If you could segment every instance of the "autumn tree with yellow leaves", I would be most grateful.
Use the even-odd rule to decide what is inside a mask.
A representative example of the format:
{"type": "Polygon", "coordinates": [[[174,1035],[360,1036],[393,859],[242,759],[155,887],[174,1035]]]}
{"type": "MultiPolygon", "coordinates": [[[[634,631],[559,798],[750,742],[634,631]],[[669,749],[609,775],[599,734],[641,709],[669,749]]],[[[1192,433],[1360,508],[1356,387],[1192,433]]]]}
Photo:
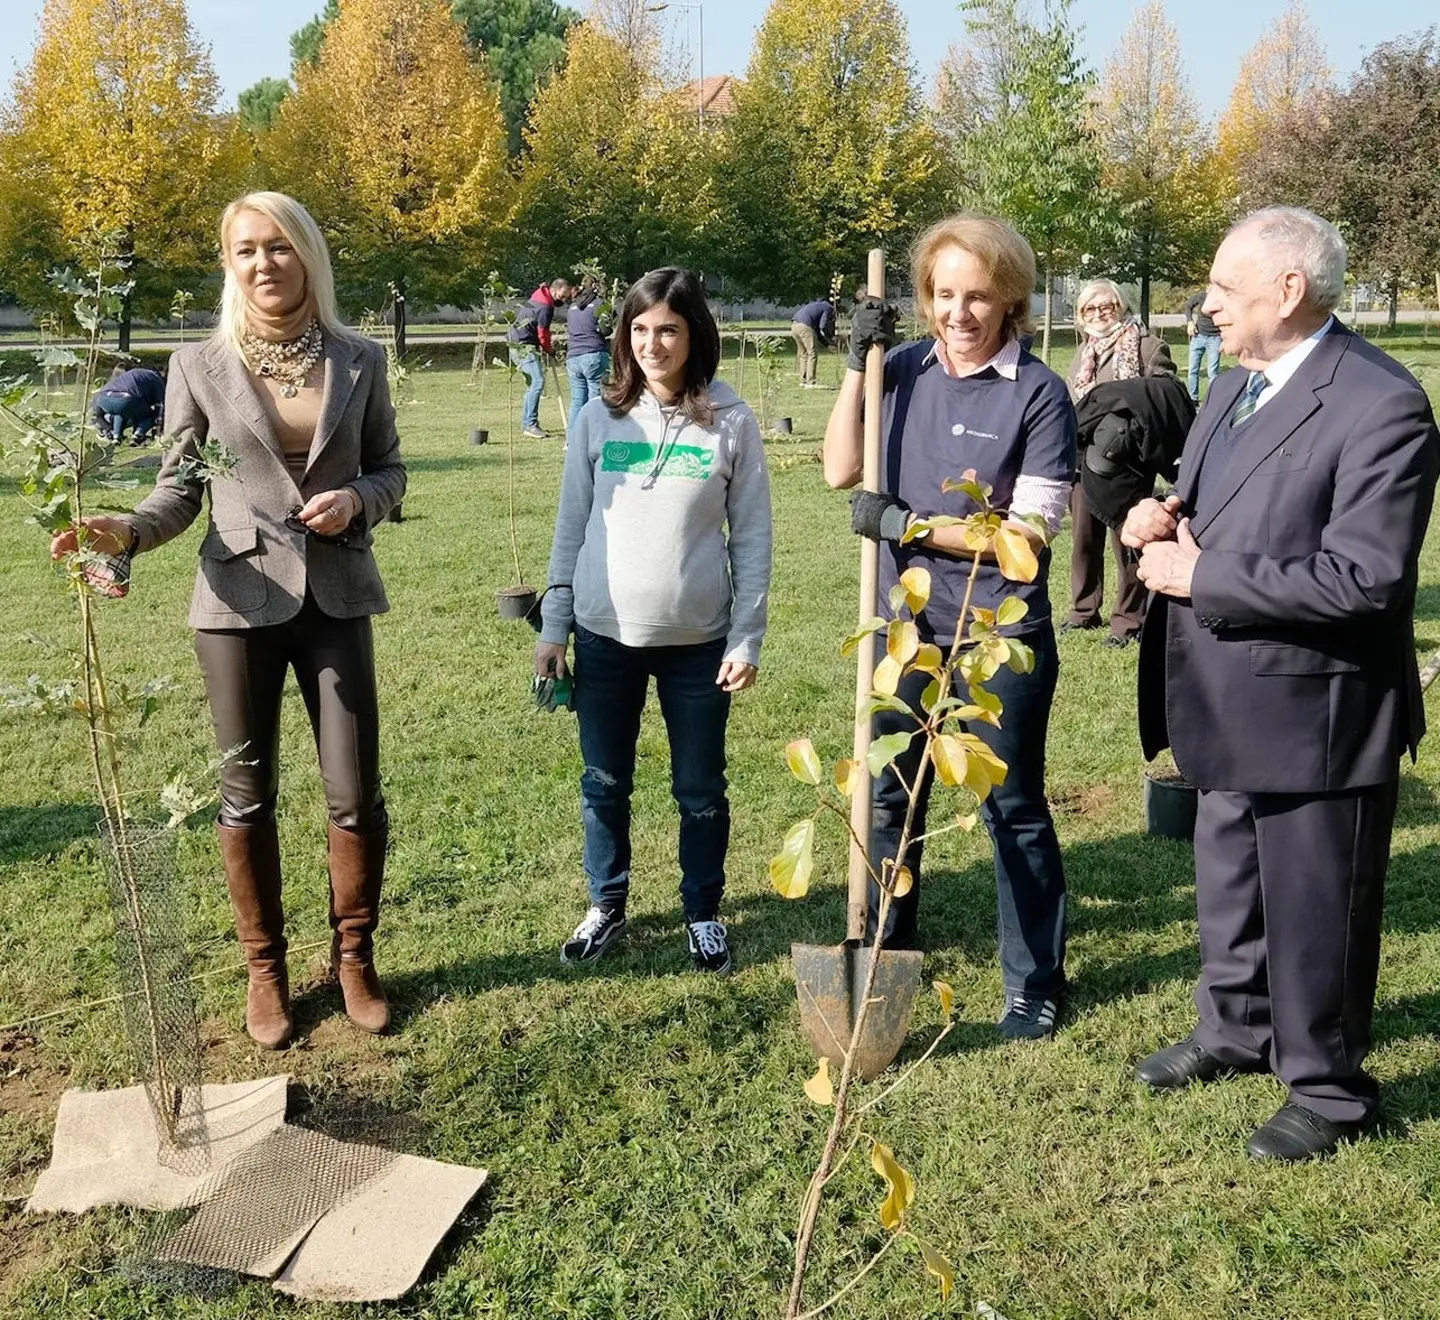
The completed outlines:
{"type": "Polygon", "coordinates": [[[363,306],[380,307],[394,299],[396,351],[406,351],[406,299],[433,303],[470,300],[496,259],[498,243],[509,222],[512,202],[503,117],[483,64],[472,63],[464,32],[445,0],[346,0],[327,32],[316,63],[297,67],[295,92],[284,100],[260,147],[270,184],[304,201],[328,235],[342,296],[363,306]]]}
{"type": "Polygon", "coordinates": [[[594,258],[605,271],[630,279],[663,264],[704,264],[699,244],[714,216],[710,137],[698,129],[693,99],[665,89],[648,59],[595,22],[584,22],[569,29],[562,69],[538,94],[531,110],[516,232],[530,276],[574,269],[577,260],[594,258]]]}
{"type": "Polygon", "coordinates": [[[1242,211],[1277,201],[1277,188],[1295,169],[1296,136],[1303,136],[1333,85],[1325,50],[1302,0],[1294,0],[1244,58],[1229,103],[1217,127],[1217,158],[1224,179],[1242,211]]]}
{"type": "Polygon", "coordinates": [[[1135,280],[1140,286],[1140,317],[1149,317],[1151,284],[1158,279],[1184,284],[1201,278],[1232,210],[1183,70],[1178,37],[1159,0],[1138,7],[1118,46],[1104,66],[1089,115],[1102,154],[1102,180],[1114,196],[1120,230],[1118,241],[1104,244],[1095,251],[1112,277],[1135,280]]]}
{"type": "Polygon", "coordinates": [[[119,347],[128,349],[132,307],[160,310],[176,288],[212,268],[218,213],[239,185],[245,159],[233,121],[217,114],[220,88],[207,51],[195,38],[183,0],[47,0],[31,64],[20,75],[4,119],[0,156],[6,169],[6,221],[0,225],[0,266],[29,269],[34,287],[17,289],[37,305],[49,301],[37,283],[47,261],[91,266],[101,254],[131,272],[136,292],[124,300],[119,347]]]}
{"type": "Polygon", "coordinates": [[[920,103],[912,75],[905,18],[893,0],[773,0],[758,34],[744,84],[736,93],[736,112],[727,124],[720,183],[725,205],[723,264],[744,287],[796,299],[822,296],[836,270],[860,277],[870,247],[903,248],[911,236],[937,216],[943,204],[939,143],[920,103]]]}

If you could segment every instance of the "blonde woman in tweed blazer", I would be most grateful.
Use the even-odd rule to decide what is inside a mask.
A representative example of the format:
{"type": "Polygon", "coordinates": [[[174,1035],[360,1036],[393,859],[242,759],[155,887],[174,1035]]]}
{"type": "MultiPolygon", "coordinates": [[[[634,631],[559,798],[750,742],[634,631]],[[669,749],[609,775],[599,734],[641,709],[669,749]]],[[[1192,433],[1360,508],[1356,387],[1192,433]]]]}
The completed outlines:
{"type": "MultiPolygon", "coordinates": [[[[292,1038],[277,828],[279,714],[286,671],[293,668],[314,730],[328,804],[332,958],[350,1018],[366,1031],[384,1031],[391,1015],[371,955],[389,827],[379,775],[377,704],[370,617],[389,608],[371,546],[373,529],[402,497],[406,486],[382,347],[345,329],[337,317],[328,249],[316,223],[298,202],[280,193],[253,193],[227,207],[219,227],[225,283],[220,320],[214,335],[171,356],[166,400],[167,430],[180,440],[166,456],[154,491],[128,515],[85,519],[87,545],[111,553],[152,551],[208,513],[189,616],[220,748],[245,747],[222,768],[219,841],[237,929],[248,963],[246,1030],[262,1046],[281,1049],[292,1038]],[[202,483],[191,467],[206,441],[220,444],[235,463],[202,483]]],[[[51,550],[57,557],[75,548],[76,533],[58,535],[51,550]]]]}

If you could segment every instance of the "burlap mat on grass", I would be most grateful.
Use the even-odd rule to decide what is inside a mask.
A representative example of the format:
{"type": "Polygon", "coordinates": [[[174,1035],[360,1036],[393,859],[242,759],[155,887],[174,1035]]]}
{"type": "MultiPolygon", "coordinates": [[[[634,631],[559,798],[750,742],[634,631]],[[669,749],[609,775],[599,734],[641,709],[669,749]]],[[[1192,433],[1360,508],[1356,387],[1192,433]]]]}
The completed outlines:
{"type": "Polygon", "coordinates": [[[180,1291],[214,1286],[219,1271],[270,1279],[278,1290],[309,1300],[375,1301],[396,1299],[414,1285],[435,1248],[486,1180],[486,1172],[334,1139],[316,1131],[284,1124],[286,1076],[256,1082],[203,1088],[201,1101],[210,1142],[207,1174],[190,1178],[160,1164],[154,1123],[143,1088],[98,1093],[71,1091],[62,1096],[51,1165],[41,1176],[26,1208],[32,1211],[84,1211],[100,1205],[129,1205],[144,1209],[194,1211],[177,1229],[169,1227],[150,1253],[154,1279],[180,1291]]]}

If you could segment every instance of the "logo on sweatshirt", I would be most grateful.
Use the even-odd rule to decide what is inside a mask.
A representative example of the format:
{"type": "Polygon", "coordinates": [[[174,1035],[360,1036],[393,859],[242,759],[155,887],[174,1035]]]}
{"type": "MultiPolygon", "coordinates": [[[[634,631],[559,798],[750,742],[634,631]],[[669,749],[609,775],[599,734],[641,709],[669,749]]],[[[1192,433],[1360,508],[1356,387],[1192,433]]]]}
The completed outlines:
{"type": "MultiPolygon", "coordinates": [[[[602,447],[601,470],[605,472],[635,474],[648,477],[654,470],[660,447],[656,444],[643,441],[607,441],[602,447]]],[[[666,447],[665,456],[659,475],[668,478],[703,481],[710,477],[714,460],[714,449],[695,446],[672,445],[666,447]]]]}

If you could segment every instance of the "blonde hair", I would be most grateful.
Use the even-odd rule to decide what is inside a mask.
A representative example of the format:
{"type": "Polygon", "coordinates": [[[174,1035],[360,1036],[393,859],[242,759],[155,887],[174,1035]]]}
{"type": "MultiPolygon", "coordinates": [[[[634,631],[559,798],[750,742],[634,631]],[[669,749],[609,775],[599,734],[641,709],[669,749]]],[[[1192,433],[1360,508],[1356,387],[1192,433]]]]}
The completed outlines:
{"type": "Polygon", "coordinates": [[[1122,290],[1114,281],[1104,277],[1092,279],[1082,286],[1076,298],[1075,307],[1077,315],[1096,293],[1102,291],[1110,294],[1123,315],[1131,311],[1128,299],[1122,290]]]}
{"type": "Polygon", "coordinates": [[[1011,225],[997,218],[974,213],[960,213],[934,223],[917,238],[912,249],[912,274],[917,312],[931,333],[938,333],[933,314],[933,267],[941,249],[954,244],[980,262],[1007,308],[1003,331],[1007,340],[1035,329],[1030,314],[1030,302],[1036,280],[1036,260],[1030,245],[1011,225]]]}
{"type": "Polygon", "coordinates": [[[250,211],[264,215],[276,225],[295,251],[306,273],[306,292],[316,318],[327,335],[343,338],[356,337],[341,322],[335,301],[334,280],[328,247],[319,226],[304,206],[288,195],[270,191],[248,193],[230,203],[222,214],[219,230],[224,279],[219,318],[215,334],[243,356],[241,345],[246,326],[246,298],[230,266],[227,237],[230,226],[240,213],[250,211]]]}

